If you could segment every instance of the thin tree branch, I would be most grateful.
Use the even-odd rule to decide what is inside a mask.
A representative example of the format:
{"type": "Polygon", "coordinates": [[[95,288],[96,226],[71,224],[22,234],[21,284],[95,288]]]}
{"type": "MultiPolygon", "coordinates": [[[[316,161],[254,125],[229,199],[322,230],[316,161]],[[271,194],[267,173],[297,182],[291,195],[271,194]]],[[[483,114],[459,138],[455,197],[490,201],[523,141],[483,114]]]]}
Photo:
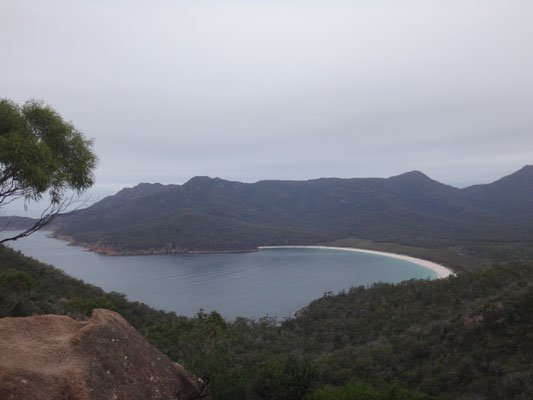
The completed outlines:
{"type": "Polygon", "coordinates": [[[73,197],[71,197],[66,200],[58,204],[50,204],[42,213],[40,217],[37,221],[33,226],[14,236],[0,240],[0,244],[9,241],[15,241],[19,239],[30,235],[38,230],[42,228],[49,223],[54,219],[63,211],[67,209],[73,202],[73,197]]]}

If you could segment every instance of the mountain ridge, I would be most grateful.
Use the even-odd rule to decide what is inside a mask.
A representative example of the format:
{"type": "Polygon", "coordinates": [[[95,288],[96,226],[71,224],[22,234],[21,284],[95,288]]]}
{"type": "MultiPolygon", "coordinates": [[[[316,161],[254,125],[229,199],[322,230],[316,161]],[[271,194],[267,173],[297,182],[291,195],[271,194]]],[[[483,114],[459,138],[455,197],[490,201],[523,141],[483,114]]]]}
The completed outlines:
{"type": "Polygon", "coordinates": [[[59,217],[52,227],[57,234],[71,236],[74,242],[82,244],[98,244],[117,253],[133,254],[150,252],[249,251],[263,245],[314,244],[351,237],[381,241],[428,246],[435,241],[450,243],[467,240],[494,240],[500,238],[502,230],[513,239],[533,239],[530,227],[533,218],[533,166],[527,166],[490,184],[476,185],[461,189],[438,182],[419,171],[412,171],[387,178],[321,178],[302,181],[280,180],[263,180],[252,183],[246,183],[202,176],[194,177],[182,185],[140,184],[132,188],[126,188],[85,209],[59,217]]]}

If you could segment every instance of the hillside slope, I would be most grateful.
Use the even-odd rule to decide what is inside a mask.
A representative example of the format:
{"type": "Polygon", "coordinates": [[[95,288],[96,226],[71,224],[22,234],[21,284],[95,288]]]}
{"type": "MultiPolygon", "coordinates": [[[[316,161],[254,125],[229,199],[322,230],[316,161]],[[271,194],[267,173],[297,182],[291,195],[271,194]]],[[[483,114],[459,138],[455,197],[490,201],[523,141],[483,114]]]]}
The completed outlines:
{"type": "Polygon", "coordinates": [[[197,177],[182,185],[141,184],[121,191],[85,209],[63,216],[56,221],[54,228],[58,234],[69,236],[76,242],[90,244],[93,250],[114,253],[251,250],[261,245],[312,244],[352,237],[432,247],[435,243],[450,245],[472,240],[483,241],[501,240],[528,241],[533,240],[533,232],[530,228],[533,220],[533,167],[526,167],[516,173],[491,184],[459,189],[439,183],[416,171],[389,178],[366,178],[348,179],[326,178],[304,181],[262,181],[252,184],[228,181],[217,178],[197,177]]]}
{"type": "Polygon", "coordinates": [[[510,175],[502,178],[491,184],[487,185],[477,185],[466,188],[463,190],[468,202],[478,208],[491,212],[510,217],[533,219],[533,165],[529,165],[510,175]]]}

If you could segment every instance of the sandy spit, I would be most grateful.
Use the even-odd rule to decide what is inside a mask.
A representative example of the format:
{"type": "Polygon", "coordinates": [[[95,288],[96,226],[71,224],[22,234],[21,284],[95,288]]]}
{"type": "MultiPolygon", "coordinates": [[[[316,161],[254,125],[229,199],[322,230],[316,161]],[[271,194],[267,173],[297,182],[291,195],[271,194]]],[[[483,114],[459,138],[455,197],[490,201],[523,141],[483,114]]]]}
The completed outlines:
{"type": "Polygon", "coordinates": [[[294,248],[326,249],[349,251],[356,252],[380,255],[386,256],[411,262],[431,270],[435,272],[439,278],[445,278],[451,275],[455,275],[453,271],[440,264],[430,261],[409,256],[400,254],[371,250],[355,248],[323,246],[260,246],[259,249],[271,249],[294,248]]]}

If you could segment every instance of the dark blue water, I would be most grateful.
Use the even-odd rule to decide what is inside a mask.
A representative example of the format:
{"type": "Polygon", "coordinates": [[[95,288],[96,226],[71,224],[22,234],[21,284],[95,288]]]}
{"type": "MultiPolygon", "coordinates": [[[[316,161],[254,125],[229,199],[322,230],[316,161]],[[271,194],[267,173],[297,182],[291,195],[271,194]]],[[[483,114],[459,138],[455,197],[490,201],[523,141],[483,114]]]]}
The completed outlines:
{"type": "Polygon", "coordinates": [[[89,252],[80,247],[68,246],[66,242],[46,237],[44,232],[37,232],[32,236],[7,244],[40,261],[54,265],[70,275],[101,287],[105,290],[125,293],[129,299],[143,302],[155,308],[175,312],[180,315],[192,316],[201,309],[208,311],[215,310],[229,320],[239,316],[257,318],[267,315],[283,318],[329,291],[338,292],[351,286],[366,285],[377,282],[397,282],[413,278],[436,278],[436,273],[410,262],[384,256],[326,249],[271,249],[250,253],[228,254],[132,256],[110,257],[89,252]]]}

